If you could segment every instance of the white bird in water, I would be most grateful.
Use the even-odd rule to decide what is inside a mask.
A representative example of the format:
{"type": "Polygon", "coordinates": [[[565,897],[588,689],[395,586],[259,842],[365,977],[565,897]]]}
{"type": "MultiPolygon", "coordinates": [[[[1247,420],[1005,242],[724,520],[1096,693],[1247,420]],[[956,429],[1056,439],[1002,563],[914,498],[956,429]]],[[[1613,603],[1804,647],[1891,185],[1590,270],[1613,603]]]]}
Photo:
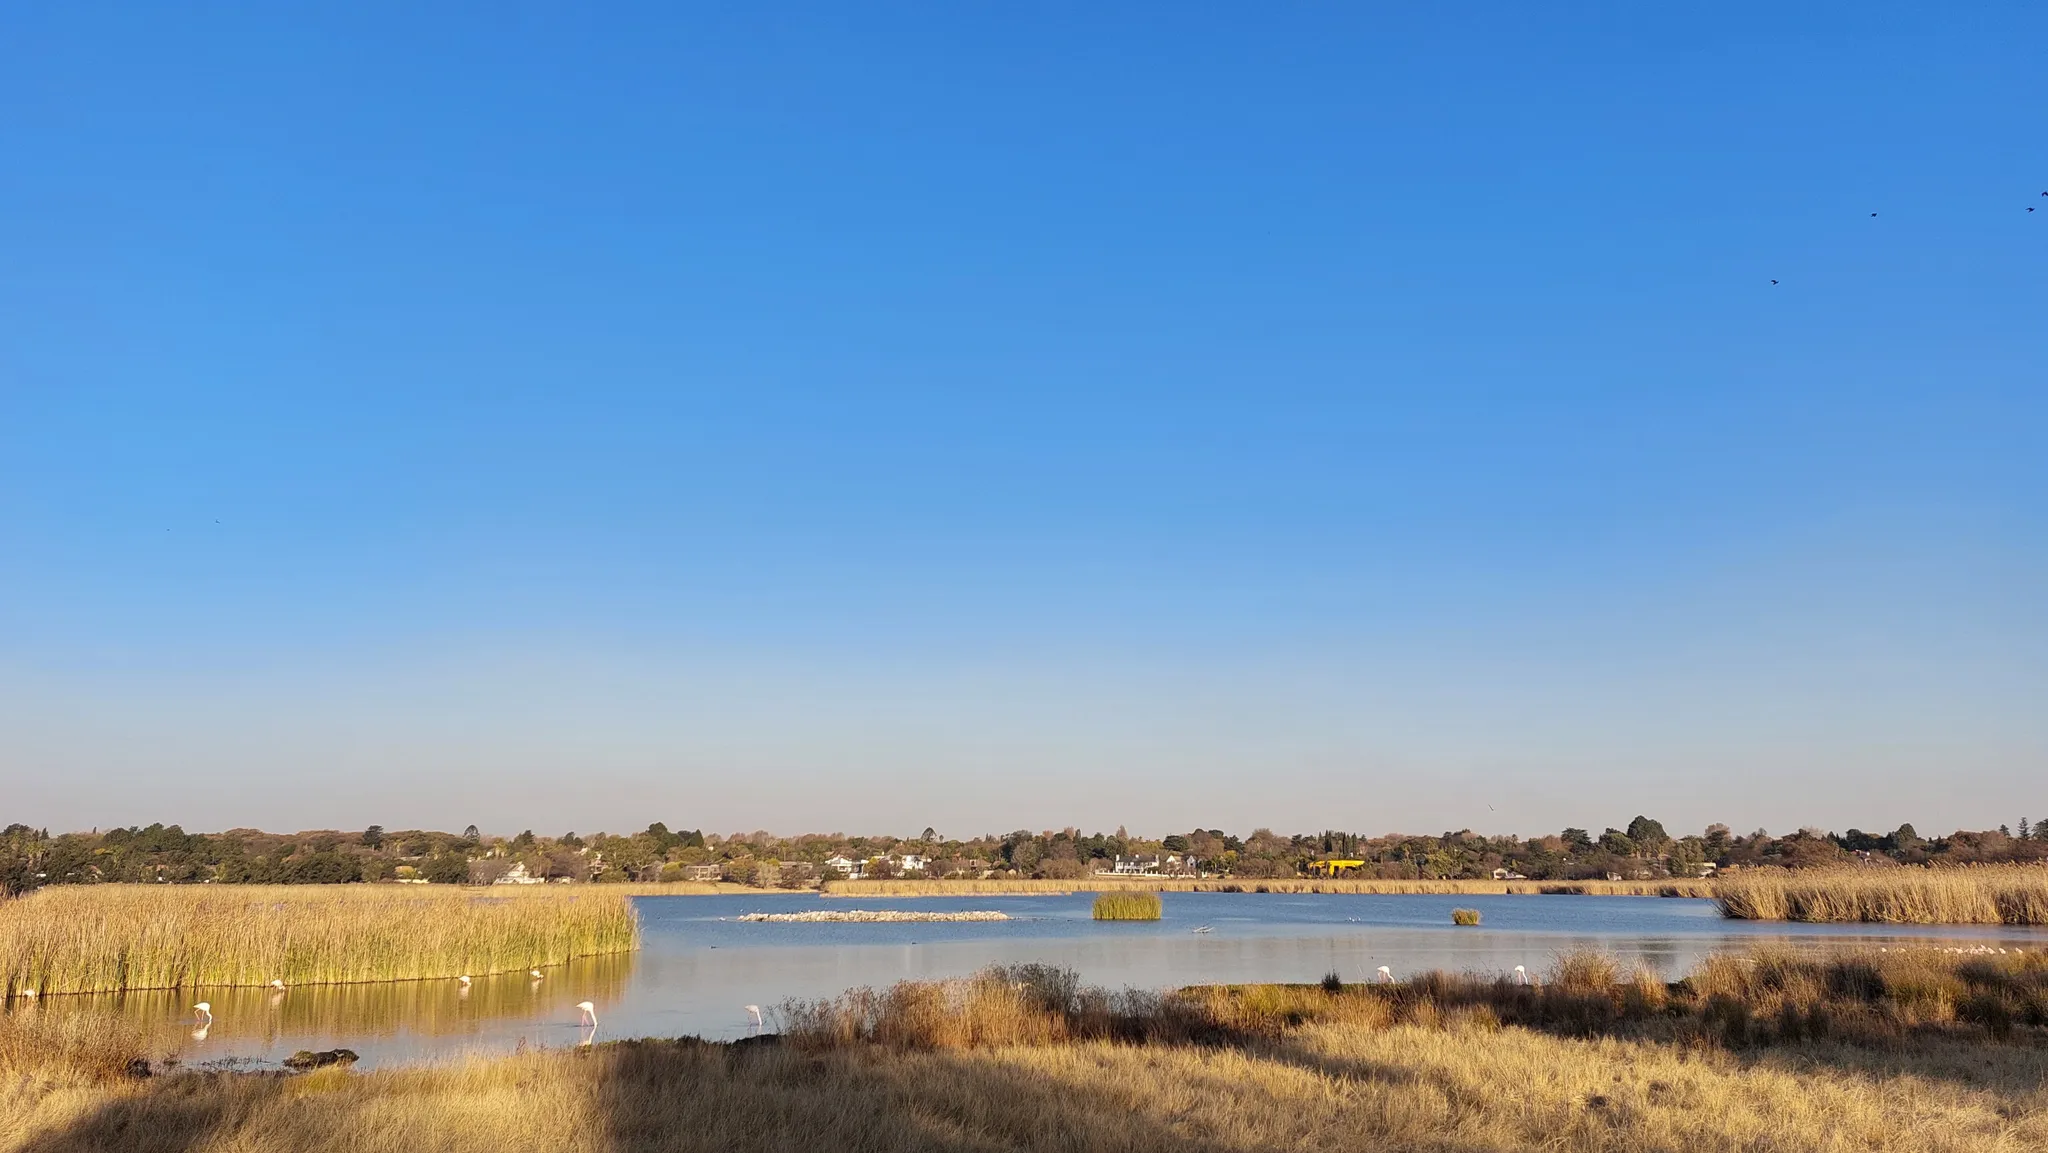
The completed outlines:
{"type": "Polygon", "coordinates": [[[197,1003],[192,1007],[201,1019],[198,1023],[202,1026],[209,1026],[213,1021],[210,1003],[202,1001],[197,1003]]]}
{"type": "Polygon", "coordinates": [[[283,990],[287,987],[281,979],[274,979],[269,983],[270,987],[276,990],[283,990]]]}
{"type": "Polygon", "coordinates": [[[1517,978],[1518,984],[1527,985],[1529,982],[1526,970],[1523,965],[1516,965],[1513,970],[1517,978]]]}
{"type": "Polygon", "coordinates": [[[750,1017],[752,1026],[756,1028],[762,1028],[764,1023],[760,1007],[750,1004],[743,1007],[750,1017]]]}
{"type": "Polygon", "coordinates": [[[594,1005],[590,1000],[578,1003],[576,1007],[587,1021],[588,1026],[594,1030],[598,1023],[594,1005]]]}
{"type": "Polygon", "coordinates": [[[25,998],[33,999],[38,996],[37,990],[30,988],[25,988],[19,991],[19,995],[25,998]]]}
{"type": "Polygon", "coordinates": [[[1213,927],[1208,925],[1201,925],[1190,930],[1194,933],[1207,933],[1212,932],[1213,927]]]}
{"type": "Polygon", "coordinates": [[[1393,982],[1393,978],[1390,968],[1385,965],[1377,967],[1376,973],[1379,983],[1385,984],[1393,982]]]}
{"type": "Polygon", "coordinates": [[[462,986],[467,987],[472,984],[472,979],[467,975],[460,975],[457,979],[462,986]]]}
{"type": "Polygon", "coordinates": [[[530,977],[535,980],[539,980],[543,978],[543,974],[541,970],[537,969],[530,969],[529,972],[530,977]]]}

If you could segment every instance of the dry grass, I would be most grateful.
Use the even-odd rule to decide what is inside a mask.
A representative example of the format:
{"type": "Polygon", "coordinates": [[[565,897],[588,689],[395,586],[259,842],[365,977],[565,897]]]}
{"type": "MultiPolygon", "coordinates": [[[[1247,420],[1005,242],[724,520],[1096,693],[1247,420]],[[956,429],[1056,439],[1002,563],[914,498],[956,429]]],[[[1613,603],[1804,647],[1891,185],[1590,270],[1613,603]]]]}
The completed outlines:
{"type": "Polygon", "coordinates": [[[1481,923],[1482,915],[1479,910],[1463,908],[1453,909],[1451,916],[1454,924],[1460,926],[1476,926],[1481,923]]]}
{"type": "Polygon", "coordinates": [[[1967,1044],[2016,1041],[2048,1047],[2048,953],[1961,955],[1927,949],[1846,954],[1798,954],[1776,950],[1713,958],[1683,981],[1668,984],[1647,969],[1624,973],[1602,953],[1576,952],[1561,957],[1545,977],[1527,986],[1502,978],[1432,972],[1399,984],[1202,986],[1167,994],[1082,988],[1072,971],[1040,965],[990,969],[968,980],[902,983],[885,991],[858,989],[831,1000],[787,1003],[780,1011],[789,1039],[811,1049],[867,1042],[944,1049],[993,1044],[1117,1041],[1128,1043],[1254,1045],[1281,1039],[1304,1024],[1318,1023],[1377,1028],[1472,1019],[1575,1037],[1602,1036],[1676,1043],[1686,1047],[1743,1049],[1831,1041],[1883,1048],[1933,1040],[1967,1044]]]}
{"type": "Polygon", "coordinates": [[[262,986],[279,979],[290,985],[449,977],[545,967],[583,956],[631,950],[637,944],[637,920],[624,894],[594,887],[467,890],[422,886],[105,886],[56,887],[0,904],[0,990],[13,997],[28,989],[50,994],[214,986],[262,986]]]}
{"type": "Polygon", "coordinates": [[[1156,892],[1106,892],[1097,896],[1093,903],[1092,916],[1095,921],[1156,921],[1162,918],[1162,900],[1156,892]]]}
{"type": "MultiPolygon", "coordinates": [[[[330,1071],[295,1077],[190,1074],[144,1081],[0,1081],[0,1149],[10,1153],[231,1153],[344,1150],[372,1153],[497,1153],[507,1148],[613,1153],[689,1150],[878,1153],[1113,1150],[1119,1153],[1262,1153],[1267,1150],[1393,1149],[1495,1153],[1541,1148],[1559,1153],[1821,1151],[2020,1153],[2048,1147],[2048,1048],[1932,1034],[1903,1049],[1801,1039],[1735,1046],[1514,1027],[1426,982],[1329,994],[1314,986],[1195,990],[1172,999],[1079,990],[1061,970],[1008,970],[945,986],[909,985],[791,1009],[794,1044],[717,1046],[688,1041],[627,1043],[448,1066],[361,1074],[330,1071]],[[1229,1028],[1208,1037],[1132,1034],[1129,1022],[1173,1020],[1229,1028]]],[[[1514,996],[1605,998],[1618,1012],[1642,990],[1596,958],[1573,958],[1543,986],[1514,996]]],[[[1756,994],[1787,982],[1758,960],[1722,996],[1756,994]]]]}
{"type": "Polygon", "coordinates": [[[1813,871],[1757,870],[1734,875],[1717,882],[1716,896],[1724,916],[1740,919],[1827,922],[1928,923],[2035,925],[2048,924],[2048,868],[2040,865],[1999,865],[1951,869],[1907,867],[1813,871]]]}
{"type": "Polygon", "coordinates": [[[1676,879],[1625,881],[1537,881],[1333,879],[1278,879],[1256,880],[1145,878],[1096,876],[1080,880],[993,879],[975,880],[870,880],[825,882],[820,890],[823,895],[845,897],[1005,895],[1031,895],[1129,891],[1182,892],[1456,895],[1511,895],[1550,894],[1682,897],[1713,897],[1714,883],[1706,880],[1676,879]]]}
{"type": "Polygon", "coordinates": [[[107,1013],[83,1014],[41,1013],[26,1005],[19,1011],[0,1014],[0,1077],[38,1076],[87,1081],[105,1081],[130,1074],[139,1058],[146,1061],[147,1043],[136,1024],[122,1015],[107,1013]]]}

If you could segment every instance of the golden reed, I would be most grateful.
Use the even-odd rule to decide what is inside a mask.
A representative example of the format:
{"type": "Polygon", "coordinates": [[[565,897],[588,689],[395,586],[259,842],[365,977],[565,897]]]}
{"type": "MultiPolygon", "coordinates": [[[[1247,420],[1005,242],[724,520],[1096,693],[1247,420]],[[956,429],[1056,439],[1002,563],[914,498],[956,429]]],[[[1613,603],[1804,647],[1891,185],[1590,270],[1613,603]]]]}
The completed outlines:
{"type": "Polygon", "coordinates": [[[1736,919],[1829,922],[2048,925],[2048,865],[1991,865],[1956,868],[1884,867],[1797,871],[1771,869],[1742,872],[1716,881],[1715,897],[1724,915],[1736,919]]]}
{"type": "Polygon", "coordinates": [[[95,885],[55,887],[0,903],[0,992],[8,997],[190,987],[322,984],[479,975],[553,965],[578,957],[627,951],[637,947],[638,921],[626,894],[597,886],[500,887],[488,890],[396,885],[252,886],[95,885]]]}

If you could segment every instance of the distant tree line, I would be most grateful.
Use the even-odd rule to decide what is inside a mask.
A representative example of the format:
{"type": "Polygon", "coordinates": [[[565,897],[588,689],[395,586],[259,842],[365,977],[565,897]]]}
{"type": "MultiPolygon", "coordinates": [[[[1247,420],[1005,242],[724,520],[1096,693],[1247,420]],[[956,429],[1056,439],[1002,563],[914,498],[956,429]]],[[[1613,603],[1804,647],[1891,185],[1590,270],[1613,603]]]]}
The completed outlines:
{"type": "Polygon", "coordinates": [[[1282,836],[1262,827],[1243,837],[1202,828],[1150,840],[1125,831],[1086,833],[1074,828],[947,839],[930,827],[911,837],[673,831],[659,821],[633,834],[484,835],[472,825],[459,834],[424,830],[313,831],[283,834],[244,829],[202,834],[163,824],[56,834],[17,823],[0,830],[0,892],[14,894],[43,885],[94,883],[487,883],[498,880],[602,882],[712,879],[801,889],[838,876],[834,862],[860,861],[865,876],[1084,878],[1120,857],[1172,854],[1194,858],[1203,873],[1251,879],[1301,877],[1314,862],[1341,862],[1344,876],[1416,879],[1485,878],[1500,870],[1534,879],[1687,877],[1726,868],[2048,861],[2048,821],[1923,839],[1909,823],[1889,833],[1802,831],[1737,835],[1724,824],[1675,838],[1656,820],[1639,815],[1622,828],[1570,828],[1539,837],[1487,836],[1467,830],[1436,835],[1367,835],[1336,831],[1282,836]]]}

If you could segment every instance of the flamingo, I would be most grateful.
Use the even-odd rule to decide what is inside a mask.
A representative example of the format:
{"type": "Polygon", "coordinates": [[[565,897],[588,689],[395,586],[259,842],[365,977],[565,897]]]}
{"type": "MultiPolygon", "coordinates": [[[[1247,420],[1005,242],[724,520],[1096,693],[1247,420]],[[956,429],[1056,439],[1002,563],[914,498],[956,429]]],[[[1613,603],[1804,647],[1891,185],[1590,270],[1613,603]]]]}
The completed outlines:
{"type": "Polygon", "coordinates": [[[32,999],[38,996],[37,990],[30,988],[25,988],[19,991],[21,996],[24,998],[32,999]]]}
{"type": "Polygon", "coordinates": [[[591,1001],[578,1002],[575,1007],[587,1018],[589,1027],[594,1030],[598,1023],[594,1005],[591,1001]]]}
{"type": "Polygon", "coordinates": [[[269,983],[271,988],[281,991],[287,987],[281,979],[274,979],[269,983]]]}
{"type": "Polygon", "coordinates": [[[530,977],[535,980],[539,980],[543,978],[543,974],[541,970],[537,969],[530,969],[529,972],[530,977]]]}
{"type": "Polygon", "coordinates": [[[472,979],[467,975],[460,975],[457,979],[460,984],[466,988],[471,985],[472,979]]]}
{"type": "Polygon", "coordinates": [[[1390,968],[1383,964],[1376,969],[1377,978],[1379,983],[1385,984],[1393,982],[1393,978],[1390,968]]]}
{"type": "Polygon", "coordinates": [[[205,1040],[213,1022],[210,1003],[202,1001],[195,1004],[193,1008],[201,1017],[191,1035],[196,1040],[205,1040]]]}
{"type": "Polygon", "coordinates": [[[750,1016],[752,1026],[757,1029],[763,1027],[764,1023],[761,1011],[757,1005],[750,1004],[743,1007],[750,1016]]]}
{"type": "Polygon", "coordinates": [[[1523,965],[1516,965],[1513,970],[1517,978],[1518,984],[1527,985],[1529,982],[1526,970],[1523,965]]]}

